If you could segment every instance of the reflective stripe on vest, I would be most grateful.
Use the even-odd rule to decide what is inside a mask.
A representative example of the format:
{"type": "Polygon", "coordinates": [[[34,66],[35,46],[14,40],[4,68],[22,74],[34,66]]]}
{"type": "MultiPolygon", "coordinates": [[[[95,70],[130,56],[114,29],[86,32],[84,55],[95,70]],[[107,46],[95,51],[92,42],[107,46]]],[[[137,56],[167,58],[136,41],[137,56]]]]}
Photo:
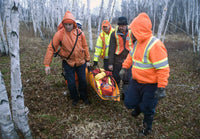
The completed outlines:
{"type": "Polygon", "coordinates": [[[158,40],[156,37],[151,37],[150,41],[148,42],[146,48],[145,46],[145,51],[143,57],[142,62],[137,60],[134,60],[134,58],[135,52],[137,48],[137,44],[139,43],[135,42],[134,47],[130,53],[130,54],[132,57],[132,62],[133,60],[132,67],[140,69],[153,69],[151,68],[159,69],[164,68],[168,66],[168,58],[163,59],[163,60],[158,61],[154,63],[150,62],[149,58],[149,54],[150,50],[158,40]]]}
{"type": "MultiPolygon", "coordinates": [[[[117,25],[115,32],[116,43],[116,47],[115,54],[119,55],[124,49],[124,46],[120,47],[119,36],[119,34],[117,34],[118,28],[118,27],[117,25]]],[[[132,48],[132,43],[131,34],[131,30],[128,30],[128,32],[126,36],[126,39],[130,39],[129,40],[127,45],[127,40],[125,43],[126,50],[127,49],[130,51],[132,48]],[[128,44],[128,49],[127,47],[128,44]]]]}

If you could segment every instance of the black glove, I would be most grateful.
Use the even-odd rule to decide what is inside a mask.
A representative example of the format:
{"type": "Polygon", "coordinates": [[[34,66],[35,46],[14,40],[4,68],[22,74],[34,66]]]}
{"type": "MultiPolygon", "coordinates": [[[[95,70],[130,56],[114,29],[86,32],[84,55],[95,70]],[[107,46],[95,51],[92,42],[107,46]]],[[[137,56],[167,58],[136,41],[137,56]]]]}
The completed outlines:
{"type": "Polygon", "coordinates": [[[122,68],[119,73],[120,78],[123,79],[123,78],[126,73],[127,69],[123,68],[122,68]]]}
{"type": "Polygon", "coordinates": [[[166,97],[165,88],[157,88],[156,92],[155,93],[155,98],[159,100],[165,98],[166,97]]]}
{"type": "Polygon", "coordinates": [[[98,64],[98,62],[97,61],[93,61],[93,65],[95,68],[98,64]]]}

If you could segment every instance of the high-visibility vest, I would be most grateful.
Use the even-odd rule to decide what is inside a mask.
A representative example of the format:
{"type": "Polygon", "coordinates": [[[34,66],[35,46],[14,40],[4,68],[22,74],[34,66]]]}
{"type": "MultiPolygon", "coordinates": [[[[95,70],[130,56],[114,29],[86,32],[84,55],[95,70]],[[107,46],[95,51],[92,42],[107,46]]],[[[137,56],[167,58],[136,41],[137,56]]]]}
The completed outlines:
{"type": "Polygon", "coordinates": [[[149,59],[149,53],[151,49],[158,40],[157,38],[153,36],[152,38],[151,36],[151,38],[147,44],[144,51],[143,56],[142,62],[134,59],[135,52],[137,48],[137,44],[139,43],[135,42],[134,47],[130,52],[130,54],[132,57],[132,62],[133,60],[132,66],[133,68],[142,69],[142,70],[155,68],[156,69],[161,69],[166,67],[170,65],[168,63],[168,59],[167,57],[161,60],[154,63],[152,63],[149,59]]]}
{"type": "Polygon", "coordinates": [[[118,29],[118,25],[116,28],[115,34],[116,42],[116,47],[115,54],[117,55],[121,54],[121,53],[124,49],[125,47],[128,51],[132,51],[131,50],[133,47],[133,43],[131,37],[131,30],[129,29],[126,35],[126,42],[124,47],[124,44],[123,39],[120,34],[122,33],[117,33],[118,29]]]}
{"type": "Polygon", "coordinates": [[[98,38],[97,41],[95,49],[94,57],[94,61],[98,61],[99,56],[100,57],[106,59],[108,59],[108,53],[109,49],[110,37],[112,33],[114,30],[112,27],[109,34],[107,34],[103,31],[100,33],[98,38]]]}

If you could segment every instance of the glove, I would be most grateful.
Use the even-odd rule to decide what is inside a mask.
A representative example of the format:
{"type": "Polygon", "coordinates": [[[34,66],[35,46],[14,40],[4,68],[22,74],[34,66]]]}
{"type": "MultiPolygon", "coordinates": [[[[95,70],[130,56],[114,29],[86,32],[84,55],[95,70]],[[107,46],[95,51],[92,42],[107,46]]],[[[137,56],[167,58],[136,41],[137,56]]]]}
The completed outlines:
{"type": "Polygon", "coordinates": [[[86,67],[89,67],[90,66],[90,62],[86,62],[86,67]]]}
{"type": "Polygon", "coordinates": [[[51,73],[50,68],[51,67],[45,67],[45,71],[46,75],[50,74],[51,73]]]}
{"type": "Polygon", "coordinates": [[[124,76],[126,72],[126,69],[124,68],[122,68],[119,73],[120,78],[123,79],[124,76]]]}
{"type": "Polygon", "coordinates": [[[95,77],[95,80],[99,80],[105,77],[106,75],[106,73],[104,72],[100,72],[102,73],[98,73],[95,77]]]}
{"type": "Polygon", "coordinates": [[[165,98],[166,96],[165,89],[163,88],[158,88],[155,93],[155,98],[159,100],[165,98]]]}
{"type": "Polygon", "coordinates": [[[98,66],[98,62],[97,61],[93,61],[93,67],[94,67],[98,66]]]}

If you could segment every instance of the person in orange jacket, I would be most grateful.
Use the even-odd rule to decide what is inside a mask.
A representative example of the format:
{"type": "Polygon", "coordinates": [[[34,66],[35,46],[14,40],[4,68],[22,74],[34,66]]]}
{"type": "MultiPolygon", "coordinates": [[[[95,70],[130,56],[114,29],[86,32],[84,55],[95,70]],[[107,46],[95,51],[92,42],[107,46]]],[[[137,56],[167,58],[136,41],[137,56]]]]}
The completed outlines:
{"type": "Polygon", "coordinates": [[[62,22],[59,26],[59,29],[55,34],[52,40],[48,46],[44,61],[46,74],[50,74],[50,66],[53,56],[54,52],[58,50],[60,44],[61,44],[60,49],[58,54],[61,58],[62,59],[62,63],[65,74],[65,79],[67,79],[68,83],[68,87],[70,94],[72,100],[73,100],[72,104],[76,106],[78,102],[81,98],[85,103],[85,104],[89,104],[88,98],[87,95],[87,85],[85,71],[86,66],[90,66],[90,58],[89,51],[85,36],[83,32],[79,29],[78,30],[77,25],[74,17],[70,11],[67,11],[64,16],[62,22]],[[78,87],[79,91],[79,96],[76,87],[75,77],[75,73],[76,72],[78,77],[79,83],[78,87]]]}
{"type": "Polygon", "coordinates": [[[134,109],[132,112],[132,116],[137,117],[141,112],[144,114],[143,125],[144,127],[140,133],[140,135],[148,135],[152,130],[152,125],[153,119],[155,112],[155,108],[159,100],[166,96],[165,89],[168,83],[169,73],[170,69],[169,68],[167,51],[163,43],[158,39],[152,35],[152,25],[151,21],[149,17],[146,13],[140,13],[137,17],[133,19],[132,24],[131,22],[130,27],[132,34],[132,40],[136,40],[133,48],[130,52],[125,60],[122,65],[122,69],[119,74],[123,76],[127,69],[132,66],[132,78],[127,89],[125,93],[125,97],[124,104],[128,109],[134,109]]]}

